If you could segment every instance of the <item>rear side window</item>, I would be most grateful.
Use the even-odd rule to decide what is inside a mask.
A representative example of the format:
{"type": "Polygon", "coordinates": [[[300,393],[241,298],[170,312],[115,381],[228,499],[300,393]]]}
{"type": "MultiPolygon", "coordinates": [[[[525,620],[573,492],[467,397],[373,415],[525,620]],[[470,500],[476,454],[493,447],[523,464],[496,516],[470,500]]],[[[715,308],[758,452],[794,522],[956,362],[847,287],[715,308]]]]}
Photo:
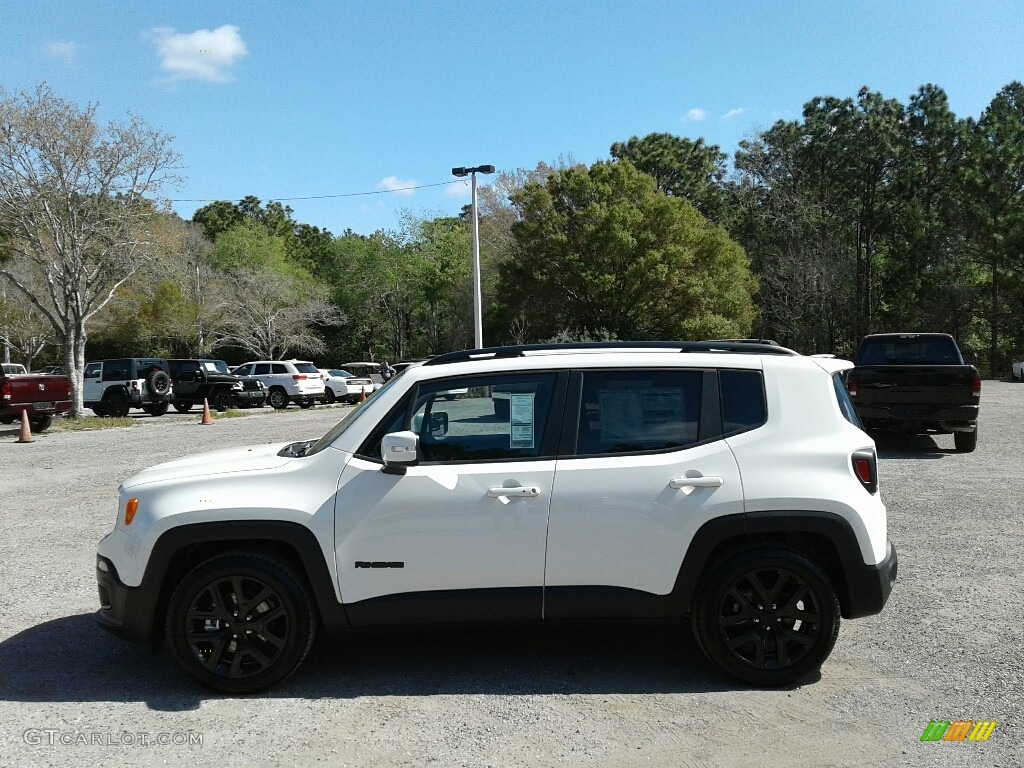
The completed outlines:
{"type": "Polygon", "coordinates": [[[836,395],[840,410],[845,418],[852,424],[857,427],[863,429],[862,424],[856,412],[853,404],[841,375],[837,373],[832,376],[834,390],[836,395]]]}
{"type": "Polygon", "coordinates": [[[719,377],[723,431],[726,436],[753,429],[765,423],[767,417],[763,379],[761,371],[745,370],[720,370],[719,377]]]}
{"type": "Polygon", "coordinates": [[[286,374],[289,372],[286,365],[278,363],[272,363],[272,374],[286,374]]]}
{"type": "Polygon", "coordinates": [[[131,378],[131,360],[123,359],[125,360],[112,360],[104,362],[102,380],[105,381],[124,381],[131,378]]]}
{"type": "Polygon", "coordinates": [[[584,372],[576,455],[584,456],[671,450],[682,448],[698,441],[703,379],[703,372],[699,371],[626,371],[584,372]]]}

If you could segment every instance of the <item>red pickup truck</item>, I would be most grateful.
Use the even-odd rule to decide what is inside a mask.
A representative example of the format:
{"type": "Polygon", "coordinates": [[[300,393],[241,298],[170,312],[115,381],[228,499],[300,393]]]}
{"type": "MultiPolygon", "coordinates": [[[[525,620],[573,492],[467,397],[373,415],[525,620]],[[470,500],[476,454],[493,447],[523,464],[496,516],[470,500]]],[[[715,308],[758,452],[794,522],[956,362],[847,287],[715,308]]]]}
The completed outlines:
{"type": "Polygon", "coordinates": [[[23,411],[28,412],[30,425],[33,432],[41,432],[49,427],[55,414],[70,411],[71,381],[66,375],[9,374],[0,372],[0,423],[10,424],[20,419],[23,411]]]}

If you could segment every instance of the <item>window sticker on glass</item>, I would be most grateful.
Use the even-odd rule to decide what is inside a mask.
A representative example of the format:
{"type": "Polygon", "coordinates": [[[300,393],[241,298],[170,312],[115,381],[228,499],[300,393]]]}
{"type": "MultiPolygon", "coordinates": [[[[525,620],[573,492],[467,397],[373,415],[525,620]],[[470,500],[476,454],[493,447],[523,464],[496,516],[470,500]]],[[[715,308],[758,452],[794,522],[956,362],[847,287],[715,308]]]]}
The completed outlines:
{"type": "Polygon", "coordinates": [[[532,449],[534,445],[535,399],[535,393],[510,393],[510,447],[532,449]]]}
{"type": "Polygon", "coordinates": [[[657,428],[672,424],[678,424],[684,421],[682,390],[678,388],[652,388],[644,390],[627,389],[601,389],[598,393],[601,421],[601,442],[611,444],[641,439],[657,428]]]}

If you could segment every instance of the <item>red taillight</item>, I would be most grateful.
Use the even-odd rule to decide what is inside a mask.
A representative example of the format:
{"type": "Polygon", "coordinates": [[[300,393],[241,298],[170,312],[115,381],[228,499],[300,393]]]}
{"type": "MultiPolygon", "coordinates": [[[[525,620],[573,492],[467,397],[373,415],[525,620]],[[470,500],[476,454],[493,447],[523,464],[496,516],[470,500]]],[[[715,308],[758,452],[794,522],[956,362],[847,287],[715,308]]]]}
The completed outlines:
{"type": "Polygon", "coordinates": [[[304,374],[293,374],[292,376],[293,380],[294,380],[298,381],[307,379],[307,376],[304,374]]]}
{"type": "Polygon", "coordinates": [[[872,494],[876,493],[878,488],[877,475],[877,460],[874,450],[861,450],[853,453],[851,457],[852,467],[857,478],[868,492],[872,494]]]}
{"type": "Polygon", "coordinates": [[[858,393],[859,376],[856,374],[851,372],[847,378],[847,388],[848,392],[851,397],[856,397],[858,393]]]}
{"type": "Polygon", "coordinates": [[[981,379],[979,374],[974,374],[972,378],[971,390],[974,397],[980,397],[981,387],[981,379]]]}

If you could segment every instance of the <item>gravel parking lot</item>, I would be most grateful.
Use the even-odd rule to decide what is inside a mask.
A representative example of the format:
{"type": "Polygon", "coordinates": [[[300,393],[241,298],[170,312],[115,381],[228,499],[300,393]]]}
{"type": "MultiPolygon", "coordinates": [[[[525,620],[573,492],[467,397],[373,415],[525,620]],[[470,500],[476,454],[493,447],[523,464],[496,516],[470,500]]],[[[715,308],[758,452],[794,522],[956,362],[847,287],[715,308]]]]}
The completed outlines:
{"type": "Polygon", "coordinates": [[[168,655],[122,641],[96,627],[95,544],[112,527],[118,483],[148,465],[193,453],[227,446],[315,438],[341,417],[343,408],[260,412],[199,427],[197,414],[160,418],[140,416],[132,428],[44,435],[31,444],[17,444],[14,430],[0,431],[0,587],[4,597],[0,628],[0,766],[134,765],[539,766],[1003,766],[1024,766],[1024,528],[1021,500],[1024,495],[1024,385],[985,381],[979,447],[973,455],[954,454],[951,436],[879,440],[881,485],[900,559],[899,581],[882,615],[843,623],[836,649],[817,679],[786,690],[747,690],[712,671],[684,630],[669,628],[594,628],[401,634],[354,638],[334,647],[320,641],[296,676],[267,694],[238,699],[208,694],[180,675],[168,655]],[[995,720],[999,724],[987,743],[920,743],[929,720],[995,720]]]}

